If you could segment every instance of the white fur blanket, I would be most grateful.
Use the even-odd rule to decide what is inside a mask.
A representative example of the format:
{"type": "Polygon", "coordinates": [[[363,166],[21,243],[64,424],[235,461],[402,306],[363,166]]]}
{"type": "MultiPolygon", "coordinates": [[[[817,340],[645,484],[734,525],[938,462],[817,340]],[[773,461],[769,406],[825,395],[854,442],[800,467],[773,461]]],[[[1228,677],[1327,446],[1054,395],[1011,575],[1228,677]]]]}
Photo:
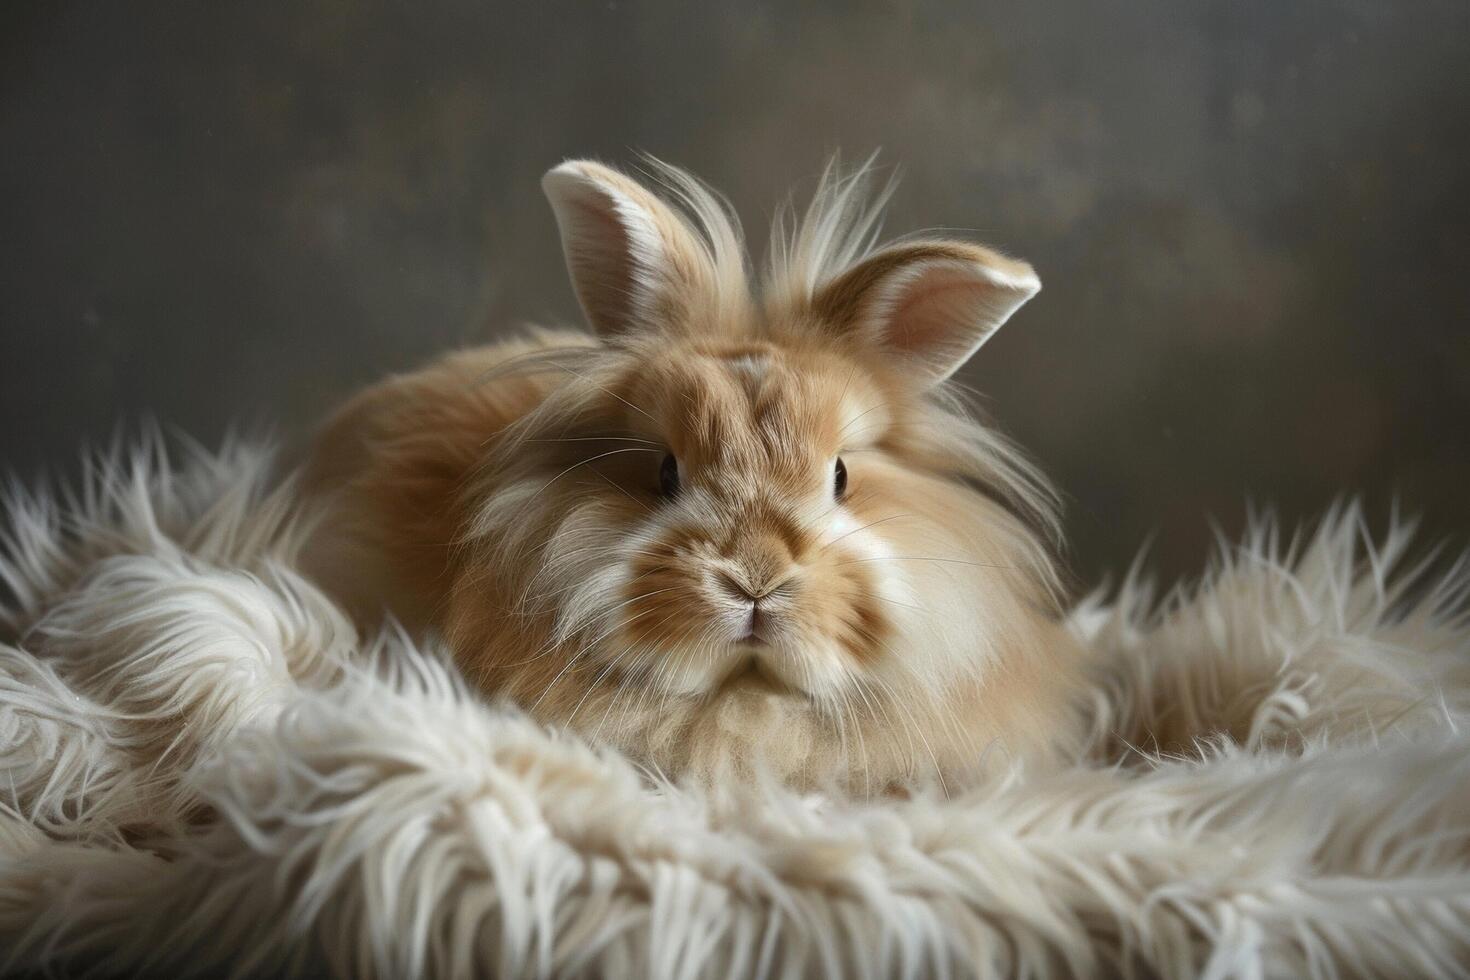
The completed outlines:
{"type": "Polygon", "coordinates": [[[190,455],[176,470],[157,441],[95,461],[75,496],[11,492],[0,572],[11,595],[0,609],[0,967],[114,975],[333,973],[346,976],[1081,976],[1108,973],[1175,976],[1464,975],[1470,947],[1470,634],[1458,613],[1465,574],[1404,594],[1402,525],[1374,546],[1354,508],[1337,509],[1310,538],[1292,546],[1264,527],[1223,555],[1201,585],[1156,601],[1133,581],[1108,603],[1084,602],[1073,619],[1099,658],[1095,737],[1074,770],[953,793],[858,803],[752,786],[718,799],[650,781],[631,764],[476,700],[439,656],[393,634],[367,639],[292,565],[300,530],[288,487],[272,488],[270,454],[244,444],[190,455]]]}

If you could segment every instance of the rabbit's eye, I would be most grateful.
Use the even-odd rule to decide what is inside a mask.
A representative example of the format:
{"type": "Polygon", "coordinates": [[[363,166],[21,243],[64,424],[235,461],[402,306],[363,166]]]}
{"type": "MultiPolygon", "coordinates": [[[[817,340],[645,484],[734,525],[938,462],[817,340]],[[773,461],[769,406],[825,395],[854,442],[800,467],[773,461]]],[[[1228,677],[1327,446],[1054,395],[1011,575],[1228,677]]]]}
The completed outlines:
{"type": "Polygon", "coordinates": [[[659,478],[659,487],[661,495],[666,498],[672,499],[679,492],[680,484],[678,463],[674,455],[670,453],[665,456],[660,467],[659,478]]]}
{"type": "Polygon", "coordinates": [[[837,500],[841,500],[845,495],[847,487],[848,477],[847,470],[844,462],[839,456],[836,460],[834,471],[834,496],[837,500]]]}

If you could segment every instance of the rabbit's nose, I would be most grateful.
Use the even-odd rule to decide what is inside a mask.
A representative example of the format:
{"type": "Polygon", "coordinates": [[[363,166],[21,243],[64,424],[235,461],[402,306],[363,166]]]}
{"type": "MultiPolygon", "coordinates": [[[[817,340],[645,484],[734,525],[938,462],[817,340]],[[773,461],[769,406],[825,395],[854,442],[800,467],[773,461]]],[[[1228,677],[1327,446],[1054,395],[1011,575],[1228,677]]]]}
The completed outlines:
{"type": "Polygon", "coordinates": [[[790,583],[797,571],[790,548],[777,535],[759,534],[746,537],[738,542],[732,552],[726,555],[721,572],[739,592],[739,598],[750,601],[757,601],[765,598],[790,583]]]}
{"type": "Polygon", "coordinates": [[[794,573],[755,579],[721,570],[716,574],[716,581],[721,591],[736,601],[756,603],[788,591],[795,577],[794,573]]]}
{"type": "Polygon", "coordinates": [[[721,592],[730,598],[738,602],[754,602],[759,598],[747,583],[741,579],[725,571],[719,571],[716,575],[716,582],[721,592]]]}

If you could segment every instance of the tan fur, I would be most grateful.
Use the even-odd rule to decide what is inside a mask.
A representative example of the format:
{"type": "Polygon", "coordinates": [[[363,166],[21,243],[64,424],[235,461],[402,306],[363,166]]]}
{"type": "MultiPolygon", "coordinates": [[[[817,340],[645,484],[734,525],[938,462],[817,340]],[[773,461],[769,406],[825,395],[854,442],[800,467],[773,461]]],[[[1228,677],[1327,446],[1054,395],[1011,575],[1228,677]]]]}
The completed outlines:
{"type": "Polygon", "coordinates": [[[580,297],[602,339],[556,332],[454,355],[361,393],[326,426],[309,470],[310,482],[336,502],[313,553],[318,573],[368,619],[386,608],[414,628],[442,632],[468,678],[546,720],[610,742],[668,774],[711,779],[763,770],[802,786],[835,782],[874,793],[917,778],[970,779],[992,758],[1045,759],[1073,738],[1079,656],[1056,623],[1057,578],[1044,543],[1023,515],[1052,522],[1046,488],[1002,440],[957,408],[939,382],[1036,289],[1029,267],[967,243],[926,242],[886,249],[784,303],[756,303],[729,282],[734,225],[711,230],[720,209],[690,178],[675,174],[677,194],[699,218],[693,222],[624,176],[590,163],[558,167],[547,179],[580,297]],[[681,484],[674,499],[659,496],[661,462],[672,453],[681,484]],[[849,478],[845,496],[834,496],[834,459],[842,458],[849,478]]]}

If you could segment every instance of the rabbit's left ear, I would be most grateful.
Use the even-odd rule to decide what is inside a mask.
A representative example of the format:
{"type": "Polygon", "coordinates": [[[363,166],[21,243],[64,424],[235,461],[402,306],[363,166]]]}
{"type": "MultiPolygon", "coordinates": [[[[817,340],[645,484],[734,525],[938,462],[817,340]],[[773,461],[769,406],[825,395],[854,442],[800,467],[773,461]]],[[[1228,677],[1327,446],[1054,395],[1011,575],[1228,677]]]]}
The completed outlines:
{"type": "Polygon", "coordinates": [[[1022,305],[1040,290],[1040,282],[1030,265],[974,244],[950,241],[921,241],[890,246],[863,260],[820,289],[812,299],[812,310],[825,328],[852,339],[869,350],[881,351],[899,359],[905,368],[931,386],[951,376],[1022,305]]]}

